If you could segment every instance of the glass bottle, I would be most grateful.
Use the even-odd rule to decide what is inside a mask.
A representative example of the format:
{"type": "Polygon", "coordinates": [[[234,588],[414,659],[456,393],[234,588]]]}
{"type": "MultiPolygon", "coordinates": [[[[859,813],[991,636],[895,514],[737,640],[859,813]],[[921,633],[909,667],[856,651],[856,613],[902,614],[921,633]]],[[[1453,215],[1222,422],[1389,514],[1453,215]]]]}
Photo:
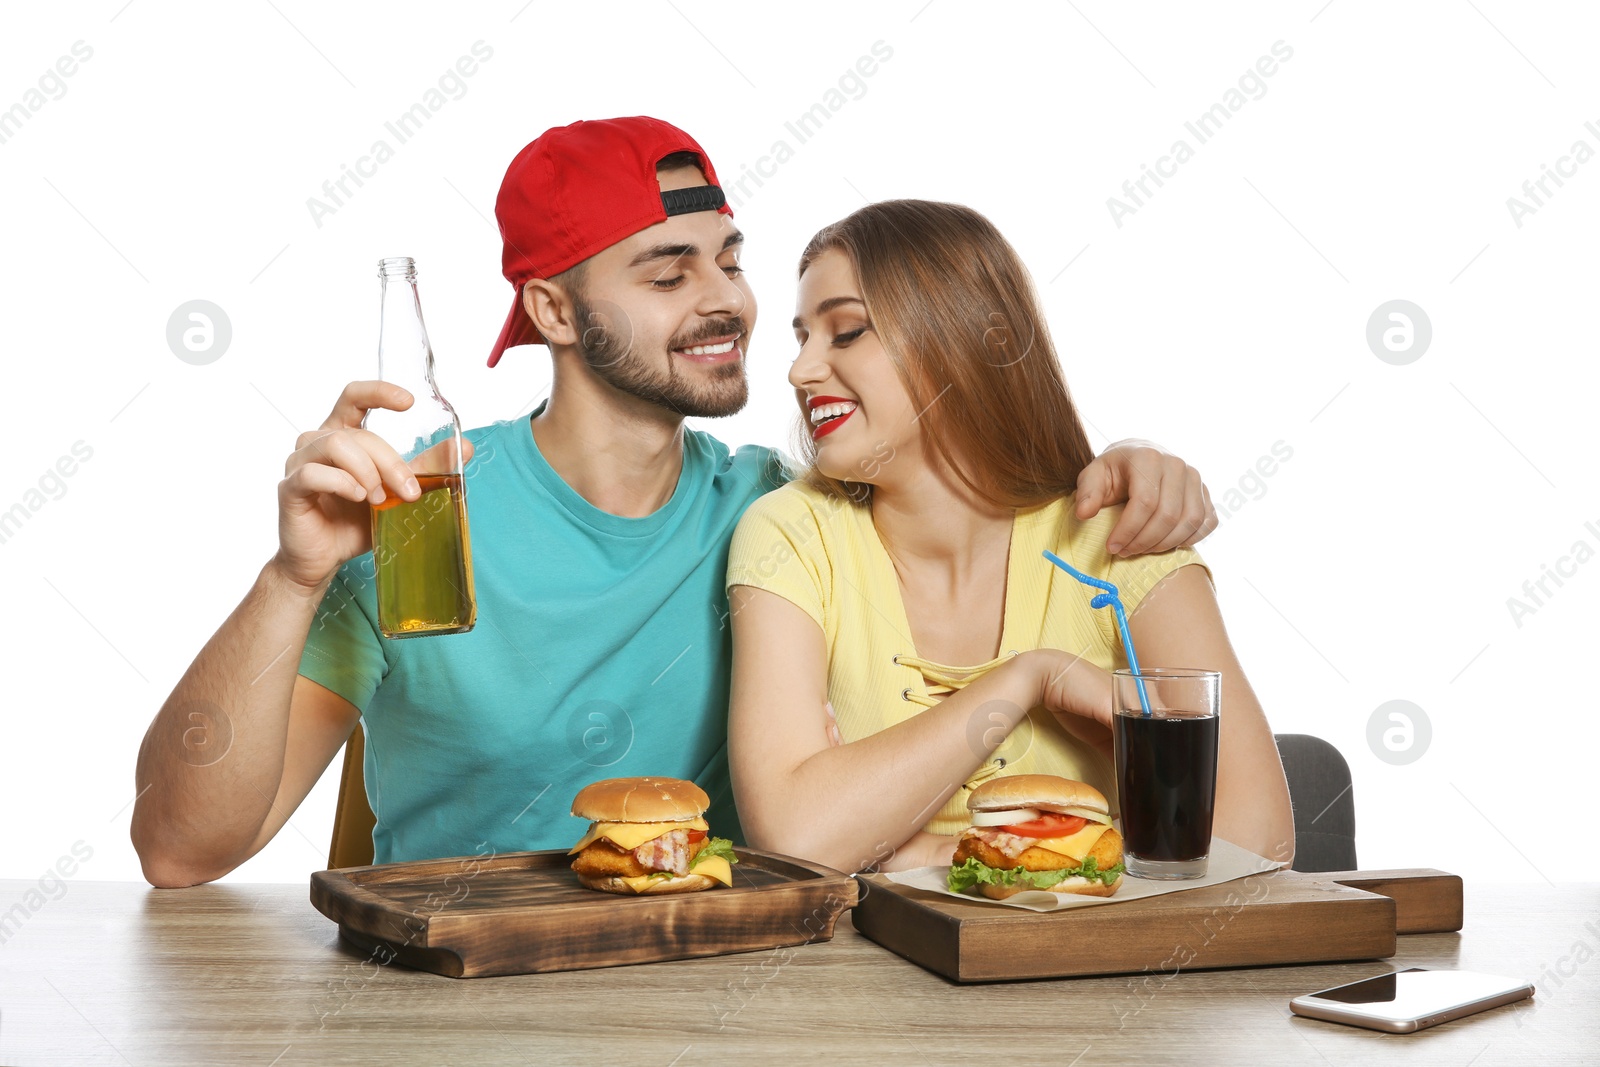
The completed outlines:
{"type": "Polygon", "coordinates": [[[362,425],[384,439],[406,460],[422,489],[418,500],[406,501],[392,493],[371,511],[379,629],[387,639],[470,632],[476,615],[459,418],[436,386],[432,353],[420,308],[414,259],[404,257],[379,260],[382,295],[378,377],[407,389],[415,400],[406,411],[368,410],[362,425]]]}

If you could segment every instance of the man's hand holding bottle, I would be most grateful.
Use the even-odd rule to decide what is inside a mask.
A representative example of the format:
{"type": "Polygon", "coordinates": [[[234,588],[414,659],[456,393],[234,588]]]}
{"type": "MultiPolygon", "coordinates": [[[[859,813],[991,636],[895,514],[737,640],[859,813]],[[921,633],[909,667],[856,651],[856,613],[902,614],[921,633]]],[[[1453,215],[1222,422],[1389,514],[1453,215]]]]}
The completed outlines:
{"type": "MultiPolygon", "coordinates": [[[[329,579],[343,562],[372,549],[370,507],[394,496],[412,502],[421,494],[411,468],[434,469],[435,454],[453,447],[453,438],[441,441],[408,464],[388,442],[362,427],[368,410],[406,411],[414,401],[409,391],[391,383],[373,380],[347,384],[321,428],[302,434],[285,465],[285,477],[279,484],[279,548],[272,562],[279,575],[308,594],[320,597],[329,579]]],[[[473,443],[462,437],[463,465],[473,457],[473,443]]]]}

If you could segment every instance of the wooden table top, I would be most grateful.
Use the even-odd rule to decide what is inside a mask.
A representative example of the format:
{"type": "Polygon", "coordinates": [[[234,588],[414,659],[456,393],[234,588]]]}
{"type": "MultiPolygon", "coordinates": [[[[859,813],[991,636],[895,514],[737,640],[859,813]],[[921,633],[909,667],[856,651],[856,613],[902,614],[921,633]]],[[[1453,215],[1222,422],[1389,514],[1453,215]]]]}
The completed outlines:
{"type": "Polygon", "coordinates": [[[1383,961],[957,986],[866,941],[843,919],[832,942],[742,955],[547,975],[458,980],[373,963],[340,941],[336,926],[310,907],[306,885],[237,884],[157,891],[141,884],[69,881],[59,900],[30,894],[37,883],[0,880],[0,1064],[341,1064],[458,1063],[469,1064],[623,1063],[636,1067],[723,1063],[1054,1064],[1308,1064],[1326,1067],[1390,1061],[1409,1065],[1574,1064],[1600,1061],[1600,885],[1484,885],[1468,880],[1462,933],[1403,936],[1397,957],[1383,961]],[[1389,1035],[1290,1016],[1292,996],[1408,966],[1457,967],[1532,978],[1536,999],[1410,1035],[1389,1035]]]}

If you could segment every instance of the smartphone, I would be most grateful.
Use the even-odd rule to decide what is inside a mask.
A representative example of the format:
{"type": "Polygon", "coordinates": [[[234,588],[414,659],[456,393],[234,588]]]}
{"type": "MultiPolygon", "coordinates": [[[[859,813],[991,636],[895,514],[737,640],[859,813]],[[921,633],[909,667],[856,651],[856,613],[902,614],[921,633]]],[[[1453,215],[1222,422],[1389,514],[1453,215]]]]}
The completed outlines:
{"type": "Polygon", "coordinates": [[[1478,972],[1411,968],[1297,997],[1290,1002],[1291,1011],[1297,1015],[1395,1033],[1409,1033],[1532,996],[1535,987],[1527,981],[1478,972]]]}

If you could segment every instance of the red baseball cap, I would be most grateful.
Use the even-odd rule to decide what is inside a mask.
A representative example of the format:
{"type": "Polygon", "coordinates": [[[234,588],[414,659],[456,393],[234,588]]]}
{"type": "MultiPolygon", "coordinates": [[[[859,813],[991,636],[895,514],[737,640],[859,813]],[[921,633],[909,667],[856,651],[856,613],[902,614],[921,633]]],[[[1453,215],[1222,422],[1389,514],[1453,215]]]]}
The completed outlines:
{"type": "Polygon", "coordinates": [[[618,242],[673,215],[710,209],[732,216],[707,153],[689,135],[662,120],[641,116],[578,122],[546,131],[518,153],[508,168],[497,197],[496,214],[503,240],[503,273],[516,289],[512,307],[487,362],[493,368],[507,347],[544,342],[522,307],[522,287],[530,278],[548,278],[570,268],[618,242]],[[708,185],[664,192],[658,185],[656,166],[661,159],[678,152],[694,152],[708,185]]]}

